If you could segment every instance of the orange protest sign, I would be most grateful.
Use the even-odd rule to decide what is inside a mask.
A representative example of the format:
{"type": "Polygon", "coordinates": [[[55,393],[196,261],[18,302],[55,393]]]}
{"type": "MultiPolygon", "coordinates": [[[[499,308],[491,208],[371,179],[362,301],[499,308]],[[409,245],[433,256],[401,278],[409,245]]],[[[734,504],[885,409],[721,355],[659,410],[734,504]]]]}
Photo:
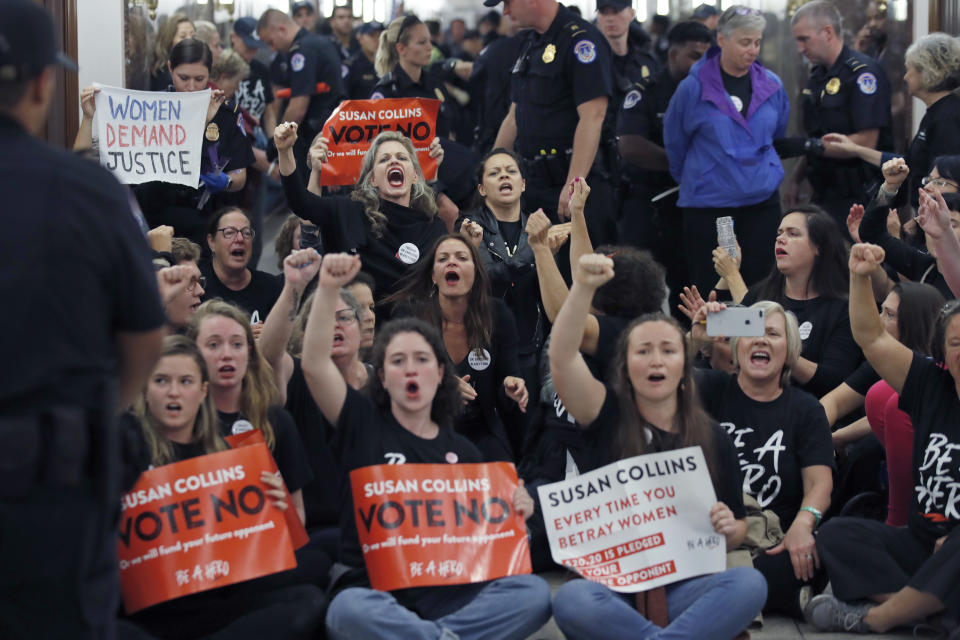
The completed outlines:
{"type": "MultiPolygon", "coordinates": [[[[288,493],[285,501],[288,507],[283,513],[291,536],[291,541],[294,549],[299,549],[309,543],[309,535],[294,506],[289,492],[284,483],[284,490],[288,493]]],[[[258,444],[266,444],[262,431],[255,429],[247,432],[228,436],[224,440],[233,448],[258,444]]],[[[280,473],[271,453],[272,473],[280,473]]]]}
{"type": "Polygon", "coordinates": [[[321,180],[322,185],[354,185],[359,177],[364,156],[374,138],[382,131],[397,131],[409,138],[415,148],[420,165],[427,180],[434,180],[438,166],[434,158],[429,157],[428,148],[436,133],[436,120],[440,105],[440,100],[415,98],[387,98],[375,100],[344,100],[333,112],[324,125],[322,135],[328,139],[328,161],[322,165],[321,180]]]}
{"type": "Polygon", "coordinates": [[[402,588],[480,582],[510,575],[532,573],[529,545],[522,516],[513,510],[513,494],[519,482],[514,466],[508,463],[481,464],[424,464],[380,465],[356,469],[350,473],[357,529],[371,583],[374,588],[386,591],[402,588]]]}
{"type": "Polygon", "coordinates": [[[132,490],[122,496],[118,553],[122,591],[126,611],[130,613],[170,599],[243,581],[295,567],[296,562],[283,513],[272,506],[259,479],[261,472],[276,467],[265,445],[257,444],[190,459],[143,472],[132,490]]]}

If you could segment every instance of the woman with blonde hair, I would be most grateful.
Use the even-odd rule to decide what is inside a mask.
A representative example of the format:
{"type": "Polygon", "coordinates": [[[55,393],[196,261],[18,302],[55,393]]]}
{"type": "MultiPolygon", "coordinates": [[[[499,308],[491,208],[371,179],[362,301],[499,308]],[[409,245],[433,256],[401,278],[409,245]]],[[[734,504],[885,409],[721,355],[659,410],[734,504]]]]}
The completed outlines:
{"type": "MultiPolygon", "coordinates": [[[[325,252],[350,252],[363,256],[365,266],[376,282],[376,289],[384,295],[396,290],[397,282],[422,256],[433,241],[447,232],[445,224],[438,218],[435,196],[425,179],[411,141],[398,132],[384,131],[375,138],[364,157],[360,176],[350,196],[320,196],[307,190],[298,174],[293,146],[297,138],[297,124],[283,123],[277,127],[274,137],[277,146],[280,171],[288,204],[296,215],[318,226],[325,252]]],[[[314,140],[311,151],[321,158],[321,164],[314,164],[312,171],[319,172],[327,156],[326,139],[319,137],[314,140]]],[[[443,152],[437,138],[430,144],[430,155],[442,160],[443,152]]]]}
{"type": "Polygon", "coordinates": [[[195,36],[196,32],[193,22],[183,13],[178,12],[171,15],[161,28],[156,38],[154,49],[154,62],[150,82],[150,91],[166,91],[172,83],[171,75],[168,66],[169,55],[172,48],[181,41],[195,36]]]}

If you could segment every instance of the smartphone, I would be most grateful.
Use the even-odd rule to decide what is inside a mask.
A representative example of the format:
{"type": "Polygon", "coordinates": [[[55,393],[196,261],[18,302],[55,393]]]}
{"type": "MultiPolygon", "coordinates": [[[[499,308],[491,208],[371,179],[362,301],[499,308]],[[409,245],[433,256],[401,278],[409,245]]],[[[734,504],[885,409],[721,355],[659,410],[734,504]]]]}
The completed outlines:
{"type": "Polygon", "coordinates": [[[765,334],[764,310],[740,307],[726,309],[716,313],[707,313],[706,331],[708,336],[743,337],[759,337],[765,334]]]}
{"type": "Polygon", "coordinates": [[[735,260],[738,259],[737,244],[734,229],[734,223],[732,217],[728,216],[717,218],[716,222],[718,245],[726,250],[729,255],[735,260]]]}

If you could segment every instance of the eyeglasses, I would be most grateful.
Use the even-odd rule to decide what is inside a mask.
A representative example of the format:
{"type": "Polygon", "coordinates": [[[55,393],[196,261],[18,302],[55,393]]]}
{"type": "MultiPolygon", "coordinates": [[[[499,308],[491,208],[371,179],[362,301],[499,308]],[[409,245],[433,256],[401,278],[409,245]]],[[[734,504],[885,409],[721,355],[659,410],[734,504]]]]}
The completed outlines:
{"type": "Polygon", "coordinates": [[[238,232],[242,235],[243,239],[247,240],[252,239],[255,235],[255,231],[250,227],[245,227],[241,229],[234,227],[217,228],[217,231],[221,233],[226,240],[232,240],[238,232]]]}
{"type": "Polygon", "coordinates": [[[199,285],[201,289],[205,289],[206,283],[206,278],[203,276],[199,276],[191,279],[190,283],[187,285],[186,290],[192,292],[196,290],[197,285],[199,285]]]}
{"type": "Polygon", "coordinates": [[[929,175],[926,175],[921,180],[921,185],[924,186],[930,184],[941,189],[950,186],[956,188],[960,188],[960,185],[953,181],[940,177],[935,178],[929,175]]]}
{"type": "Polygon", "coordinates": [[[349,310],[342,310],[335,313],[335,319],[336,323],[345,326],[355,323],[358,319],[356,311],[347,309],[349,310]]]}

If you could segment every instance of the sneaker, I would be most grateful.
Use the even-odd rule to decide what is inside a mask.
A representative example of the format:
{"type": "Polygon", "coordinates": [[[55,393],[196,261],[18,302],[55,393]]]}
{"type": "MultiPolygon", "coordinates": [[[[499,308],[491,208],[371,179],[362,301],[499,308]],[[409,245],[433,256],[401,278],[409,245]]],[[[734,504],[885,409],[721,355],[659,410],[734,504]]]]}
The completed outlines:
{"type": "Polygon", "coordinates": [[[838,600],[833,595],[823,594],[812,598],[804,611],[805,620],[820,631],[832,631],[866,633],[872,631],[864,620],[866,613],[873,606],[868,604],[851,604],[838,600]]]}

